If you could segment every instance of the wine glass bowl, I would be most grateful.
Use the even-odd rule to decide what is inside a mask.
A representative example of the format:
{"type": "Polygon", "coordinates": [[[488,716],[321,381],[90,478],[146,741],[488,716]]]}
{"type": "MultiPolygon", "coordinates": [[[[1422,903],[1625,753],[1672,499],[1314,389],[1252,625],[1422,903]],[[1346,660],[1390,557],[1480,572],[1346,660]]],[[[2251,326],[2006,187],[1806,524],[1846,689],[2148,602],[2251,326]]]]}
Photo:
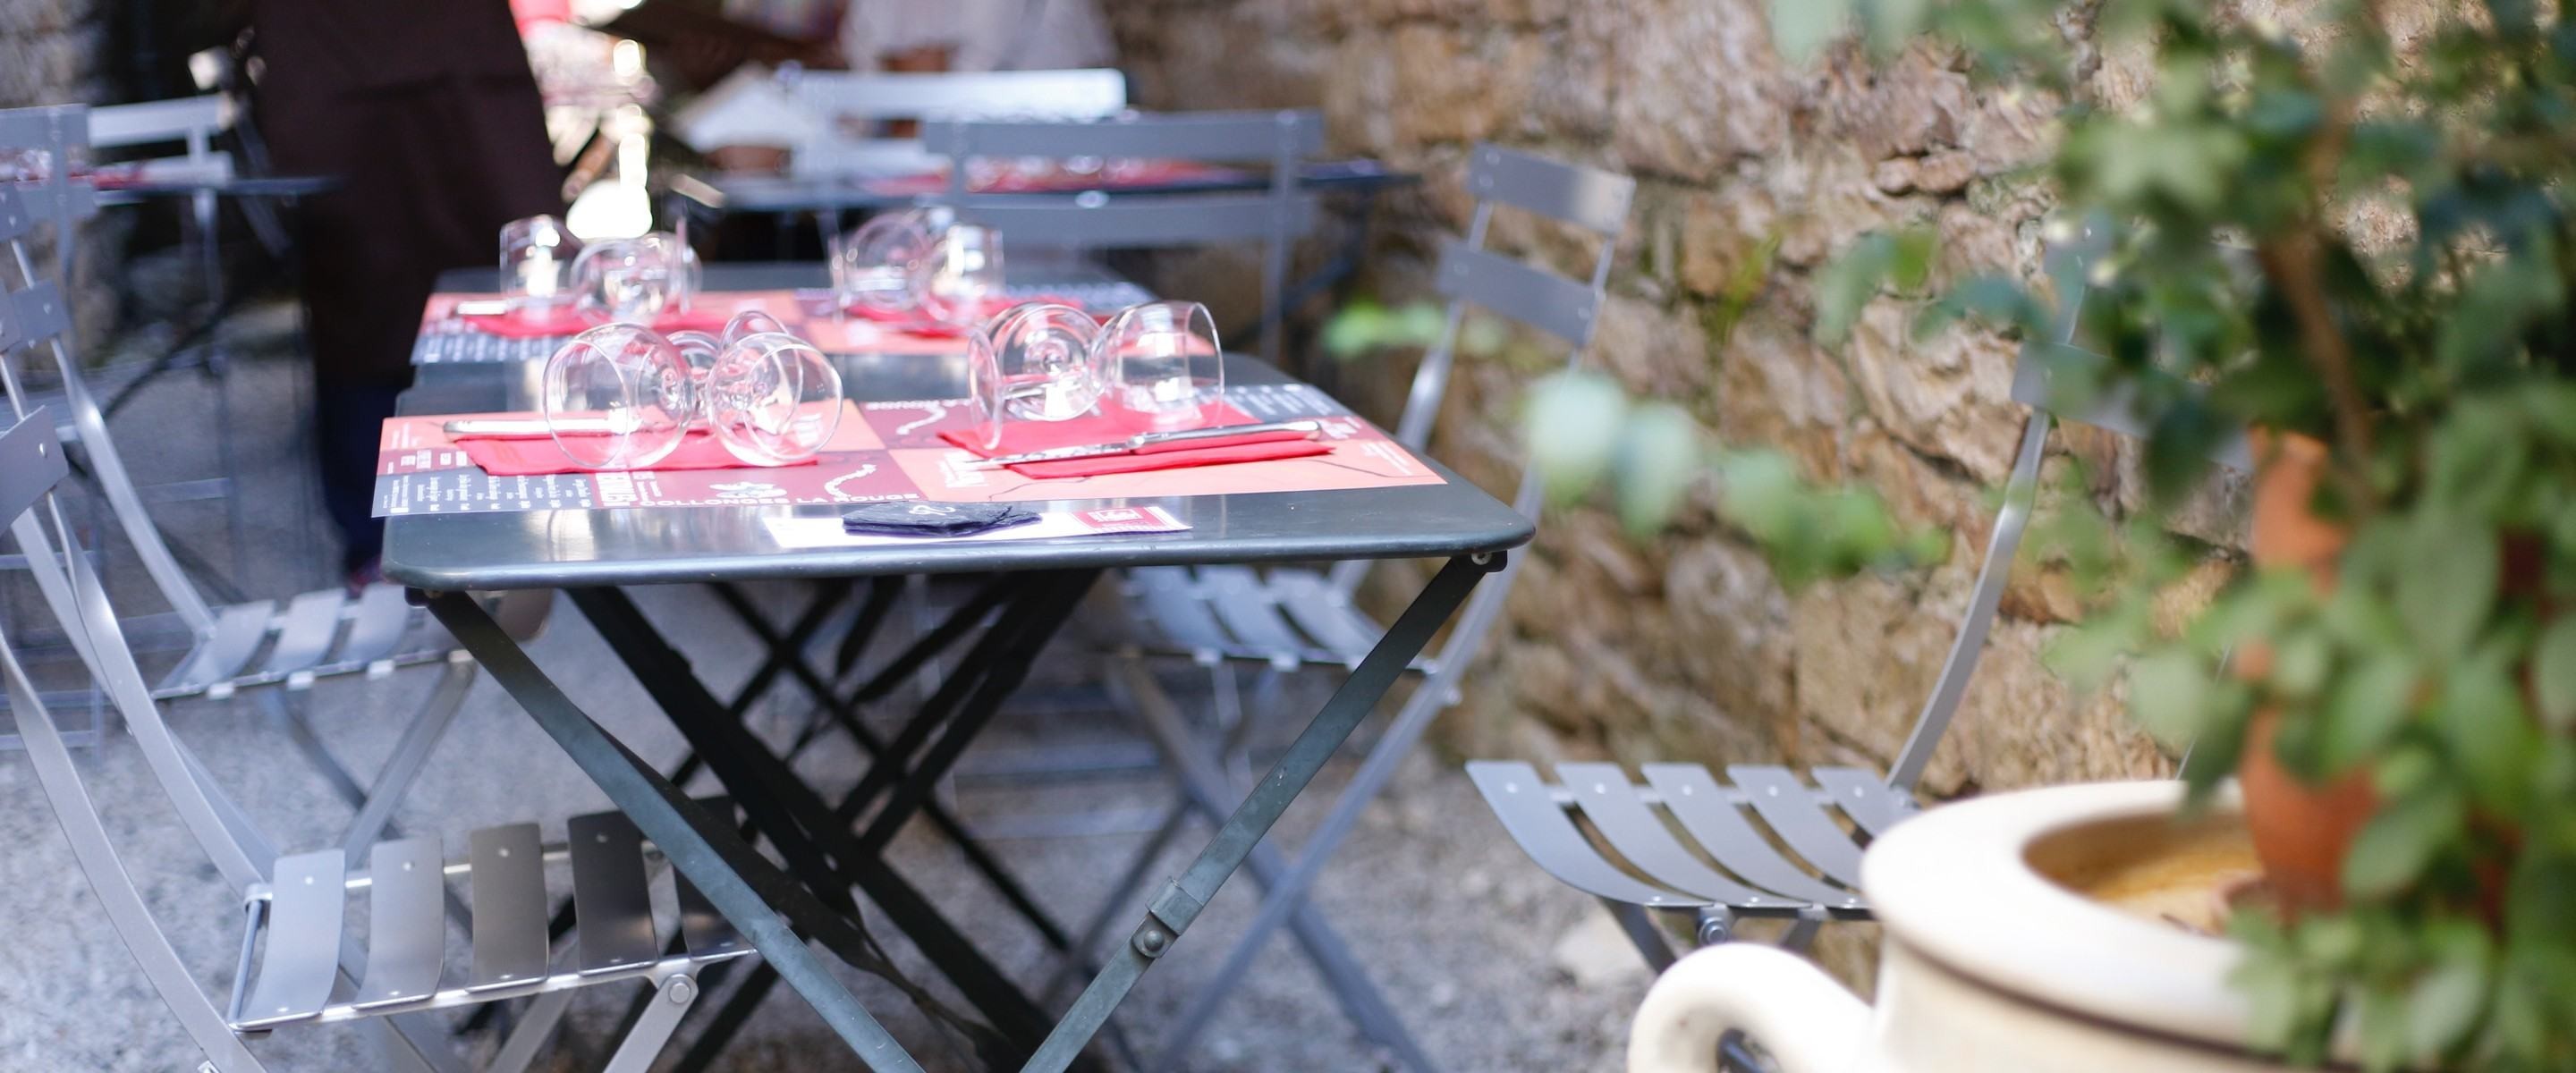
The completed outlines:
{"type": "Polygon", "coordinates": [[[667,338],[638,324],[607,324],[577,334],[553,352],[543,371],[541,403],[550,436],[568,458],[587,469],[644,469],[662,460],[678,448],[699,408],[697,383],[680,348],[667,338]]]}
{"type": "Polygon", "coordinates": [[[1183,301],[1161,301],[1132,306],[1113,316],[1099,332],[1095,367],[1101,370],[1114,406],[1146,418],[1157,429],[1193,427],[1205,423],[1207,407],[1222,401],[1224,389],[1223,355],[1212,317],[1204,305],[1183,301]]]}

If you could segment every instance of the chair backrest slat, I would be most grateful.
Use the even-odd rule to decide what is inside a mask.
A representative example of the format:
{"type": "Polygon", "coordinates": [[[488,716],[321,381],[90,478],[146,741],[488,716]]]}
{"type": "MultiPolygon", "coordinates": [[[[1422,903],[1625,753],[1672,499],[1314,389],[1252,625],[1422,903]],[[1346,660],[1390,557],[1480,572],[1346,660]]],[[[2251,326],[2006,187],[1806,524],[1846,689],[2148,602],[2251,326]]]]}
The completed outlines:
{"type": "Polygon", "coordinates": [[[89,108],[87,123],[90,146],[112,148],[168,142],[190,142],[193,150],[199,141],[232,126],[234,116],[231,98],[218,94],[89,108]]]}
{"type": "Polygon", "coordinates": [[[931,152],[954,157],[1132,158],[1218,162],[1235,161],[1273,161],[1281,156],[1308,157],[1324,151],[1324,130],[1314,113],[1289,110],[1249,110],[1160,115],[1125,115],[1093,122],[939,119],[922,124],[922,141],[931,152]]]}
{"type": "Polygon", "coordinates": [[[1444,297],[1466,300],[1581,347],[1589,343],[1597,317],[1601,294],[1593,288],[1529,265],[1453,241],[1443,246],[1435,286],[1444,297]]]}
{"type": "Polygon", "coordinates": [[[38,407],[0,434],[0,518],[14,519],[31,508],[69,472],[49,412],[38,407]]]}
{"type": "Polygon", "coordinates": [[[982,114],[1090,118],[1113,114],[1127,107],[1125,76],[1112,68],[998,72],[882,73],[801,72],[781,78],[789,94],[826,118],[921,119],[982,114]]]}
{"type": "Polygon", "coordinates": [[[1314,219],[1315,203],[1311,197],[1293,196],[1283,202],[1264,195],[1244,194],[1183,197],[1110,197],[1092,201],[1050,197],[1040,201],[1005,195],[970,198],[954,206],[962,219],[1000,230],[1007,240],[1039,245],[1093,248],[1137,248],[1265,239],[1283,225],[1291,234],[1304,231],[1314,219]]]}
{"type": "Polygon", "coordinates": [[[1573,167],[1530,154],[1491,145],[1479,145],[1470,156],[1468,192],[1479,200],[1504,203],[1584,227],[1606,237],[1614,237],[1623,230],[1636,183],[1631,178],[1593,169],[1573,167]]]}

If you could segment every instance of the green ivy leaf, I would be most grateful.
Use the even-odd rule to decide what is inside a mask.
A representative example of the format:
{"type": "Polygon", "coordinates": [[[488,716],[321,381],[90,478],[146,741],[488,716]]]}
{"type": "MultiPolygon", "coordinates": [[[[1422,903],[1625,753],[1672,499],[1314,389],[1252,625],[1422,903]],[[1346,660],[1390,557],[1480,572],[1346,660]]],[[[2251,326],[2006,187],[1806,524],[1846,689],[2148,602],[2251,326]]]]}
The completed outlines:
{"type": "Polygon", "coordinates": [[[2377,752],[2404,722],[2417,681],[2417,668],[2401,649],[2383,649],[2369,654],[2329,690],[2322,713],[2324,722],[2319,731],[2321,775],[2336,775],[2377,752]]]}
{"type": "Polygon", "coordinates": [[[1563,503],[1577,499],[1600,481],[1614,456],[1629,403],[1624,392],[1608,378],[1592,373],[1559,373],[1532,385],[1525,432],[1526,442],[1532,443],[1532,464],[1539,467],[1550,499],[1563,503]]]}
{"type": "Polygon", "coordinates": [[[2483,927],[2453,919],[2429,927],[2426,940],[2436,956],[2434,965],[2414,982],[2403,1004],[2410,1059],[2428,1063],[2463,1041],[2485,1013],[2493,967],[2491,945],[2483,927]]]}
{"type": "Polygon", "coordinates": [[[2456,667],[2446,676],[2435,723],[2482,809],[2502,815],[2520,815],[2532,784],[2531,759],[2538,754],[2533,724],[2525,713],[2520,689],[2510,668],[2511,653],[2502,645],[2490,645],[2456,667]]]}
{"type": "Polygon", "coordinates": [[[1841,32],[1851,13],[1851,0],[1770,0],[1768,7],[1771,35],[1775,51],[1791,65],[1803,65],[1813,60],[1834,37],[1841,32]]]}
{"type": "Polygon", "coordinates": [[[1865,305],[1876,295],[1895,267],[1898,254],[1896,239],[1882,232],[1865,236],[1819,271],[1815,285],[1816,318],[1812,337],[1824,347],[1837,347],[1845,340],[1865,305]]]}
{"type": "Polygon", "coordinates": [[[2500,567],[2498,541],[2493,531],[2474,519],[2427,508],[2411,520],[2405,539],[2409,557],[2405,566],[2396,572],[2395,606],[2428,657],[2436,661],[2454,660],[2463,655],[2495,605],[2500,567]]]}
{"type": "Polygon", "coordinates": [[[2554,619],[2536,643],[2532,667],[2534,690],[2542,719],[2550,730],[2564,732],[2576,723],[2576,614],[2567,614],[2554,619]]]}
{"type": "Polygon", "coordinates": [[[2201,660],[2184,650],[2168,649],[2143,656],[2132,670],[2130,682],[2130,706],[2134,718],[2144,730],[2171,747],[2189,746],[2202,732],[2212,685],[2201,660]]]}
{"type": "Polygon", "coordinates": [[[1375,303],[1359,302],[1340,310],[1325,325],[1321,334],[1321,342],[1328,354],[1339,360],[1348,360],[1376,348],[1385,335],[1390,319],[1388,311],[1375,303]]]}
{"type": "Polygon", "coordinates": [[[2370,902],[2391,897],[2415,883],[2441,848],[2457,844],[2465,835],[2466,801],[2455,789],[2439,784],[2425,786],[2413,794],[2387,802],[2359,832],[2344,863],[2342,878],[2344,893],[2353,898],[2370,902]]]}
{"type": "Polygon", "coordinates": [[[1702,438],[1698,425],[1684,409],[1668,403],[1652,403],[1636,408],[1628,417],[1618,451],[1618,514],[1631,536],[1643,539],[1665,526],[1701,472],[1702,438]]]}

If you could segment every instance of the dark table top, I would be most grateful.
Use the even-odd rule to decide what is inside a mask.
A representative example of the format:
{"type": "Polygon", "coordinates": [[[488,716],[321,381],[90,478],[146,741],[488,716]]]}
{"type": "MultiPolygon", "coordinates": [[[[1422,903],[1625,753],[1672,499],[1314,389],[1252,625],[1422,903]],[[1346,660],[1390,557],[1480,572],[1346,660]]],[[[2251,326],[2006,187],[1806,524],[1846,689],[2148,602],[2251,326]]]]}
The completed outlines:
{"type": "MultiPolygon", "coordinates": [[[[846,177],[804,178],[781,176],[710,176],[674,190],[712,210],[731,212],[787,212],[893,208],[915,204],[938,195],[881,192],[870,185],[903,176],[855,174],[846,177]]],[[[1420,181],[1416,174],[1391,170],[1373,159],[1312,162],[1300,170],[1300,186],[1316,192],[1346,191],[1363,193],[1420,181]]],[[[1107,192],[1125,195],[1193,193],[1266,189],[1269,180],[1256,172],[1233,172],[1158,183],[1117,186],[1107,192]]],[[[1044,191],[1048,194],[1074,193],[1079,191],[1044,191]]]]}
{"type": "Polygon", "coordinates": [[[307,196],[337,188],[341,180],[335,176],[238,176],[224,179],[141,182],[98,187],[95,194],[102,203],[113,204],[156,198],[191,196],[200,193],[210,193],[222,197],[257,197],[280,198],[307,196]]]}
{"type": "MultiPolygon", "coordinates": [[[[1531,539],[1531,521],[1434,461],[1424,459],[1446,483],[1394,488],[1137,499],[1075,499],[1024,504],[1038,511],[1155,505],[1193,526],[1186,532],[1102,537],[801,549],[776,544],[763,518],[786,515],[833,516],[831,508],[782,506],[577,510],[397,517],[389,520],[382,569],[393,582],[431,590],[482,590],[696,582],[724,580],[1449,556],[1511,548],[1531,539]]],[[[425,365],[399,405],[406,415],[533,409],[536,363],[425,365]]],[[[861,354],[836,356],[847,394],[861,401],[954,397],[964,394],[963,353],[946,356],[861,354]]],[[[750,290],[818,284],[821,265],[717,265],[707,267],[708,290],[750,290]]],[[[1239,383],[1287,383],[1287,375],[1248,356],[1228,355],[1228,378],[1239,383]]],[[[441,289],[467,290],[492,284],[490,271],[442,276],[441,289]]]]}

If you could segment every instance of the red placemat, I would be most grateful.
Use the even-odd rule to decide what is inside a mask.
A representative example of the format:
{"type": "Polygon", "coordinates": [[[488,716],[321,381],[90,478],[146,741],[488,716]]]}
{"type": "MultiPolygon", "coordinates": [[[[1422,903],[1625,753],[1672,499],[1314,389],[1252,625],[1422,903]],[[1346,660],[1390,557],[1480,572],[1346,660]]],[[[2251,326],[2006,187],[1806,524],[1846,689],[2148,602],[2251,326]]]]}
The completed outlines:
{"type": "MultiPolygon", "coordinates": [[[[522,437],[458,437],[454,442],[475,465],[496,478],[598,472],[573,462],[550,436],[542,439],[522,437]]],[[[813,457],[779,466],[758,466],[736,457],[708,431],[689,431],[678,448],[646,469],[655,472],[698,470],[785,468],[815,465],[813,457]]]]}
{"type": "Polygon", "coordinates": [[[1180,449],[1017,464],[1005,467],[1021,475],[1037,479],[1060,479],[1167,470],[1324,455],[1331,452],[1330,446],[1312,439],[1282,439],[1275,434],[1200,441],[1201,445],[1180,449]]]}
{"type": "Polygon", "coordinates": [[[1005,421],[1000,443],[989,450],[977,444],[972,428],[950,427],[939,430],[939,439],[984,458],[1061,448],[1119,442],[1143,433],[1258,423],[1252,417],[1224,403],[1216,402],[1203,407],[1198,421],[1176,424],[1155,422],[1148,416],[1122,410],[1099,412],[1059,422],[1029,421],[1005,421]]]}
{"type": "MultiPolygon", "coordinates": [[[[1034,173],[1020,170],[1010,170],[986,182],[970,184],[970,192],[1003,194],[1064,193],[1092,190],[1116,191],[1125,188],[1149,188],[1192,182],[1209,182],[1246,176],[1246,172],[1195,161],[1173,160],[1119,161],[1111,170],[1076,172],[1057,167],[1034,173]]],[[[868,192],[888,196],[915,196],[941,193],[948,189],[949,169],[943,167],[911,174],[873,179],[862,185],[868,192]]]]}

